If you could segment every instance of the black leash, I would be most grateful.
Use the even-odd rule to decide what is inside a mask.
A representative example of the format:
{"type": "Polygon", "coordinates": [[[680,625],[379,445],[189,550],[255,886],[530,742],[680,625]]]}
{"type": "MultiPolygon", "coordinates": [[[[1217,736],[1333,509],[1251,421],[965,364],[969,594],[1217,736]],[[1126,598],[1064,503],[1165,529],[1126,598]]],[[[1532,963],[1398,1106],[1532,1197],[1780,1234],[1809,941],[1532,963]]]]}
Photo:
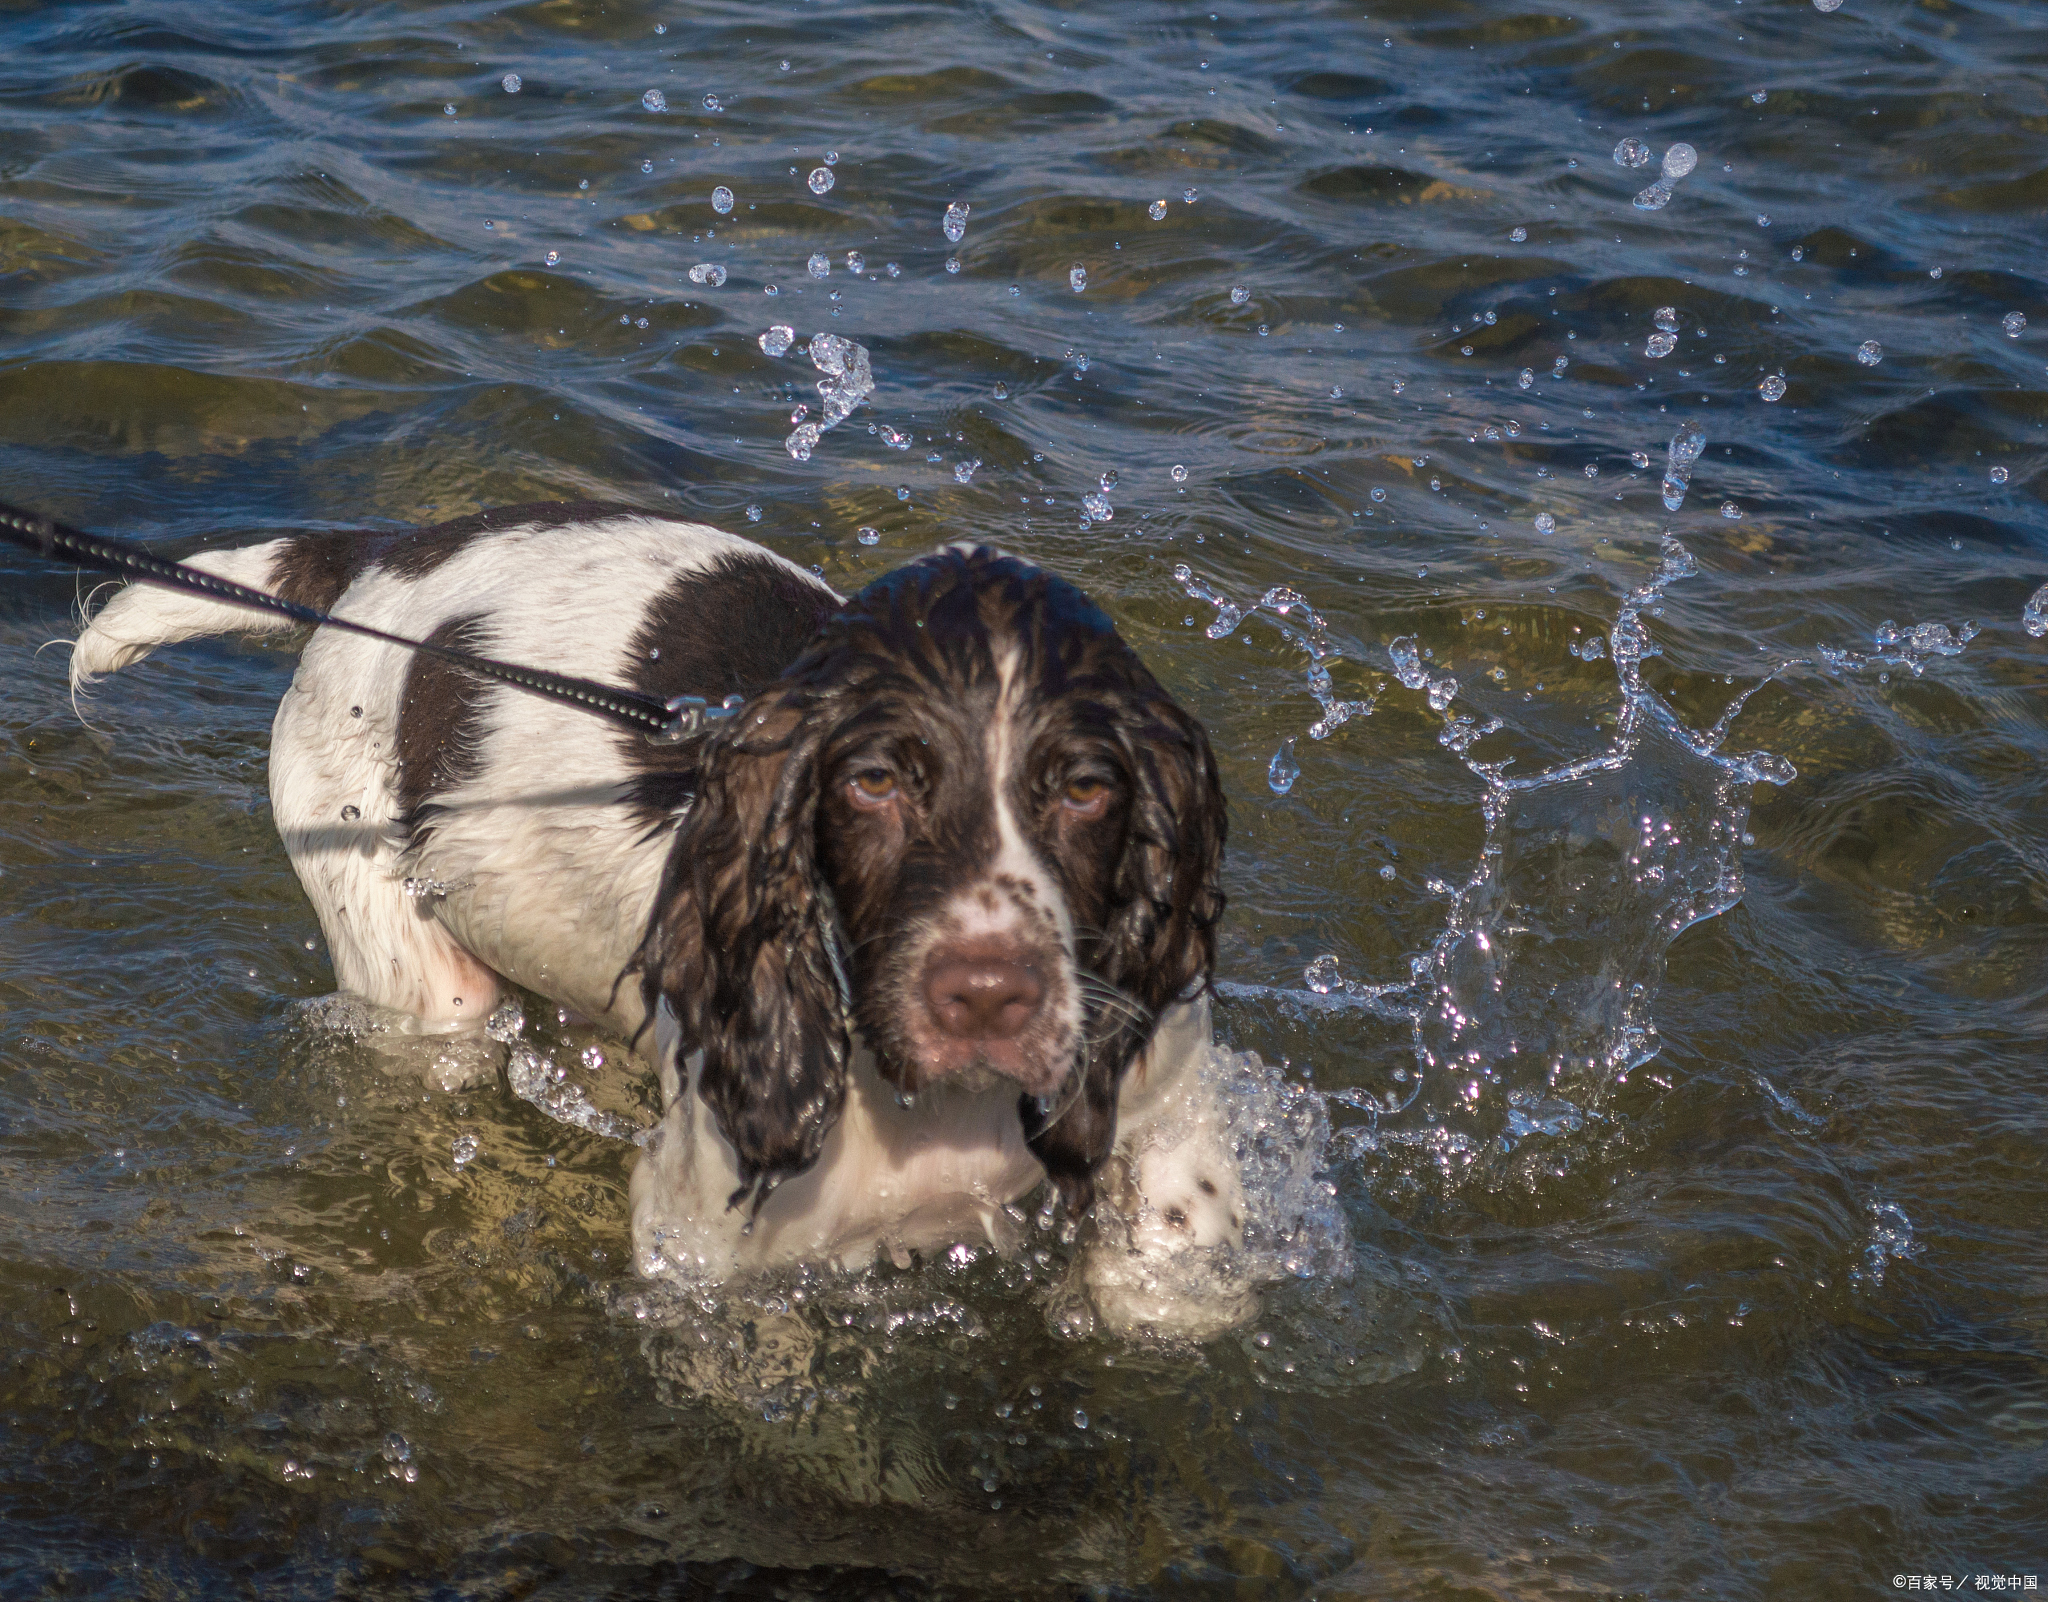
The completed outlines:
{"type": "Polygon", "coordinates": [[[64,557],[89,567],[265,611],[308,625],[331,627],[443,659],[516,688],[586,710],[641,732],[652,744],[676,743],[701,731],[708,722],[733,716],[742,698],[735,696],[718,705],[690,695],[666,701],[582,678],[514,665],[428,642],[413,640],[320,611],[155,555],[131,542],[78,530],[0,502],[0,537],[52,560],[64,557]]]}

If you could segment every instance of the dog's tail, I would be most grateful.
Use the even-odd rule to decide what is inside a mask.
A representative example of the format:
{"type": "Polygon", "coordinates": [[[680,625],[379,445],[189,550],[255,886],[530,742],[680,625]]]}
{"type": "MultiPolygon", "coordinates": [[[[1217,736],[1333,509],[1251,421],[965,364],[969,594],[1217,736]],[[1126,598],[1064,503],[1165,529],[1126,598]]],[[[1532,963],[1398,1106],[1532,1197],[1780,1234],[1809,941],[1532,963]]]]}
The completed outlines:
{"type": "MultiPolygon", "coordinates": [[[[266,612],[146,582],[133,582],[122,587],[103,605],[90,615],[71,656],[70,675],[74,695],[99,678],[137,662],[158,646],[195,638],[225,634],[272,635],[291,632],[298,624],[266,612]]],[[[190,567],[251,587],[275,591],[292,539],[281,539],[250,546],[202,553],[186,560],[190,567]]],[[[331,604],[332,597],[313,597],[313,604],[331,604]]]]}

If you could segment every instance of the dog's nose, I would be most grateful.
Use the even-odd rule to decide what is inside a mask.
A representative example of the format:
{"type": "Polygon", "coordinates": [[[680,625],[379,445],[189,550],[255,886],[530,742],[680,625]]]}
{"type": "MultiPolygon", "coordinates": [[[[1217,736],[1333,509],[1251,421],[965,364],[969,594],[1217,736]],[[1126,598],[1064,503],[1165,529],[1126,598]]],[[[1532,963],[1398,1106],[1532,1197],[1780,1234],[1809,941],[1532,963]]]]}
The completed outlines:
{"type": "Polygon", "coordinates": [[[1010,1039],[1020,1033],[1038,1011],[1045,989],[1036,971],[1028,964],[1002,959],[963,958],[937,962],[927,972],[924,985],[926,1005],[939,1028],[948,1035],[969,1039],[1010,1039]]]}

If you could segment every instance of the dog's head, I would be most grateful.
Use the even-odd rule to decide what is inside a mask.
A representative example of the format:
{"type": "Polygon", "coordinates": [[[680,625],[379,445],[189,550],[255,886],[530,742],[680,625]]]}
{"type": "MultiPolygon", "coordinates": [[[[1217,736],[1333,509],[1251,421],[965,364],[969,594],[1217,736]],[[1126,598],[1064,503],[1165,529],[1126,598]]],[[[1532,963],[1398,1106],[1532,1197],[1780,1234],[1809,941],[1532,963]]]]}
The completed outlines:
{"type": "Polygon", "coordinates": [[[813,1161],[843,1102],[851,1024],[868,1042],[884,1077],[906,1096],[945,1082],[1014,1084],[1029,1143],[1074,1209],[1085,1209],[1114,1140],[1118,1083],[1164,1007],[1211,978],[1226,814],[1204,730],[1169,698],[1092,601],[1056,576],[990,549],[950,547],[877,580],[830,619],[796,662],[706,743],[696,799],[679,830],[641,963],[650,1007],[665,998],[705,1062],[699,1086],[739,1156],[743,1189],[759,1197],[813,1161]]]}

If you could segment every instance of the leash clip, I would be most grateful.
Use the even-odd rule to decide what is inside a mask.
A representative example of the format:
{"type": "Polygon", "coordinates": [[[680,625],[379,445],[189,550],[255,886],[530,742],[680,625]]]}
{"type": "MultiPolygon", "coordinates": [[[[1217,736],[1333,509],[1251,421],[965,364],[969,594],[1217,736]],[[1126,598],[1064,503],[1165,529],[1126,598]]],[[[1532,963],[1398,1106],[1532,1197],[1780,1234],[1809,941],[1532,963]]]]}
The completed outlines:
{"type": "Polygon", "coordinates": [[[648,743],[655,745],[675,745],[702,732],[709,723],[728,720],[737,714],[745,698],[734,693],[715,705],[702,697],[687,695],[672,696],[666,703],[667,722],[661,729],[649,732],[645,737],[648,743]]]}

